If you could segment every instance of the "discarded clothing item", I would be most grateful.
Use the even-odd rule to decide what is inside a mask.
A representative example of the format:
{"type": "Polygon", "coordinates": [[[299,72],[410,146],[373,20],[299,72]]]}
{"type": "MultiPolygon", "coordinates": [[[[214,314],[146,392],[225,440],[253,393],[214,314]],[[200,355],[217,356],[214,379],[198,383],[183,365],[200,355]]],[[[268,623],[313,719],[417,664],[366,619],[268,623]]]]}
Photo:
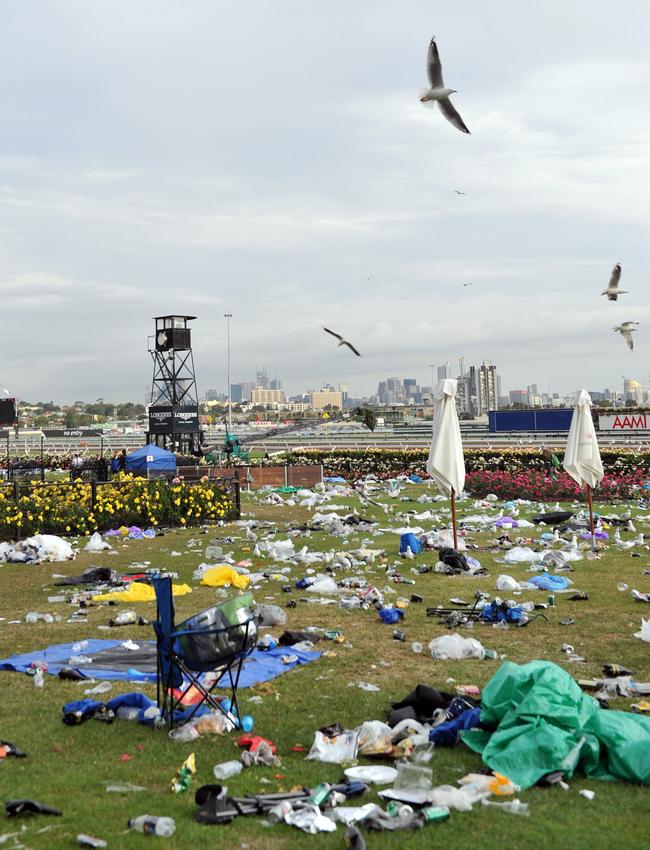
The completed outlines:
{"type": "Polygon", "coordinates": [[[596,699],[583,693],[575,680],[564,670],[551,662],[534,661],[523,665],[505,661],[483,690],[480,719],[486,731],[475,729],[461,733],[461,740],[472,749],[481,754],[484,762],[491,770],[507,775],[512,782],[524,789],[533,786],[545,775],[561,769],[568,779],[580,767],[589,778],[607,780],[618,779],[650,785],[650,717],[619,711],[601,709],[596,699]]]}
{"type": "Polygon", "coordinates": [[[409,548],[414,555],[422,552],[423,548],[422,544],[418,537],[413,532],[401,534],[400,541],[400,553],[404,555],[409,548]]]}
{"type": "Polygon", "coordinates": [[[55,582],[55,586],[72,586],[80,584],[90,584],[107,583],[117,579],[117,573],[106,567],[91,567],[79,576],[70,576],[55,582]]]}
{"type": "Polygon", "coordinates": [[[8,817],[15,817],[27,814],[41,814],[53,816],[61,816],[62,812],[59,810],[46,805],[38,801],[27,799],[21,799],[19,800],[10,800],[5,803],[5,809],[8,817]]]}
{"type": "MultiPolygon", "coordinates": [[[[150,602],[155,601],[155,593],[151,584],[133,581],[124,591],[112,591],[94,596],[94,601],[112,601],[128,603],[145,602],[150,602]]],[[[192,588],[186,584],[173,584],[172,587],[173,596],[182,596],[192,592],[192,588]]]]}
{"type": "Polygon", "coordinates": [[[470,568],[466,558],[462,553],[452,548],[445,547],[438,550],[438,556],[440,561],[456,573],[467,572],[470,568]]]}
{"type": "Polygon", "coordinates": [[[199,583],[204,586],[213,587],[223,587],[232,586],[241,589],[245,589],[250,583],[250,578],[227,565],[221,565],[209,569],[204,572],[199,583]]]}
{"type": "Polygon", "coordinates": [[[439,746],[453,746],[458,742],[461,731],[472,729],[480,726],[480,715],[481,709],[477,707],[467,709],[458,716],[434,727],[429,734],[429,740],[439,746]]]}
{"type": "Polygon", "coordinates": [[[535,524],[544,524],[554,526],[567,522],[573,515],[573,513],[568,511],[555,511],[552,512],[541,514],[531,517],[531,521],[535,524]]]}
{"type": "Polygon", "coordinates": [[[313,632],[302,632],[285,630],[278,640],[278,644],[281,646],[292,646],[307,640],[312,643],[316,643],[321,640],[321,636],[313,632]]]}
{"type": "Polygon", "coordinates": [[[453,699],[453,694],[439,691],[428,685],[420,684],[401,701],[393,703],[387,721],[389,726],[396,727],[403,719],[412,719],[422,723],[429,721],[438,709],[446,709],[453,699]]]}
{"type": "Polygon", "coordinates": [[[563,576],[544,573],[529,579],[527,584],[543,590],[552,591],[560,591],[568,589],[572,583],[569,579],[563,576]]]}

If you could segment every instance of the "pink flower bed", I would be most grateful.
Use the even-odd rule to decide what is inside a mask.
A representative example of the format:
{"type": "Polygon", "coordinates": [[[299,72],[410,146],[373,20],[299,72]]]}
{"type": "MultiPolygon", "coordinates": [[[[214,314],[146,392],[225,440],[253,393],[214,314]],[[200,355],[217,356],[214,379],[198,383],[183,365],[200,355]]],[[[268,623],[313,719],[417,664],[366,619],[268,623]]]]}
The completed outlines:
{"type": "MultiPolygon", "coordinates": [[[[503,499],[514,499],[518,498],[543,501],[570,501],[587,499],[586,491],[581,491],[573,479],[567,473],[561,472],[555,481],[542,472],[530,470],[516,473],[497,471],[480,471],[469,473],[466,478],[465,488],[471,495],[481,498],[489,493],[493,493],[503,499]]],[[[623,474],[605,476],[598,489],[594,491],[594,498],[604,500],[637,498],[641,492],[640,488],[648,478],[647,472],[637,471],[623,474]]]]}

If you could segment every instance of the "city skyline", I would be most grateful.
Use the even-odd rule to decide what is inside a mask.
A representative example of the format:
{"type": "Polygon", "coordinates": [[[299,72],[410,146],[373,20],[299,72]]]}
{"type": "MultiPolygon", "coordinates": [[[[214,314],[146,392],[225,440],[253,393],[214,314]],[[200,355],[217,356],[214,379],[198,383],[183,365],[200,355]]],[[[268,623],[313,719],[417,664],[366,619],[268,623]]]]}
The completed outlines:
{"type": "Polygon", "coordinates": [[[227,5],[200,0],[171,7],[147,0],[128,6],[127,23],[108,4],[53,2],[7,5],[3,12],[4,59],[13,79],[0,93],[6,124],[0,144],[0,299],[5,317],[0,382],[21,398],[140,398],[150,378],[146,342],[152,315],[180,312],[198,316],[193,333],[197,376],[203,387],[226,384],[226,313],[231,313],[232,376],[253,376],[259,363],[273,363],[290,393],[327,382],[348,384],[351,396],[368,395],[385,375],[412,376],[425,385],[428,364],[454,363],[453,351],[478,364],[486,357],[498,364],[506,390],[535,382],[560,393],[610,384],[613,376],[643,373],[650,324],[647,184],[650,180],[650,113],[639,107],[650,95],[647,48],[650,9],[642,4],[547,0],[543,15],[525,17],[514,0],[456,5],[362,0],[345,8],[345,24],[324,4],[227,5]],[[472,134],[464,136],[419,103],[428,41],[435,32],[472,134]],[[599,295],[619,261],[624,294],[615,304],[599,295]],[[631,318],[640,323],[633,353],[611,328],[631,318]],[[353,342],[363,356],[357,358],[321,331],[324,324],[353,342]],[[263,66],[274,97],[260,97],[259,66],[263,66]],[[324,78],[322,60],[324,43],[337,55],[324,78]],[[601,118],[604,101],[611,106],[610,121],[601,118]]]}

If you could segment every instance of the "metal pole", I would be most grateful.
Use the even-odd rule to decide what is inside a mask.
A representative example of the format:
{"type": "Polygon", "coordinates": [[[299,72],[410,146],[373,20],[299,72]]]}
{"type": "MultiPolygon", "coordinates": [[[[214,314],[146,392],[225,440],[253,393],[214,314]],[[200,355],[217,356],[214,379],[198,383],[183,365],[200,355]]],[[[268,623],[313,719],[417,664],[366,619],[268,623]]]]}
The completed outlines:
{"type": "Polygon", "coordinates": [[[592,490],[591,486],[587,485],[588,497],[588,501],[590,520],[590,530],[592,541],[592,550],[596,549],[595,531],[594,524],[593,513],[592,490]]]}
{"type": "Polygon", "coordinates": [[[227,320],[227,368],[228,402],[228,428],[229,434],[232,430],[232,412],[231,389],[230,364],[230,320],[233,314],[231,313],[227,313],[223,315],[227,320]]]}
{"type": "Polygon", "coordinates": [[[458,549],[457,529],[456,520],[456,511],[455,496],[455,492],[453,488],[451,488],[451,503],[452,521],[453,531],[454,549],[458,549]]]}

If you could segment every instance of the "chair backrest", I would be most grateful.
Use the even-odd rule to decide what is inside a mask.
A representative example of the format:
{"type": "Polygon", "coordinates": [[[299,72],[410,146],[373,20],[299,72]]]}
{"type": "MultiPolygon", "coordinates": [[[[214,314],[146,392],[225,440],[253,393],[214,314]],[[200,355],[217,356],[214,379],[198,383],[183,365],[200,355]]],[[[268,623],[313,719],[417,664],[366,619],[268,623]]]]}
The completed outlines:
{"type": "Polygon", "coordinates": [[[174,687],[179,687],[182,682],[182,674],[179,668],[173,663],[174,631],[174,609],[172,583],[172,578],[168,576],[154,578],[152,582],[157,602],[157,615],[156,620],[153,624],[157,639],[157,650],[159,662],[159,675],[163,683],[167,683],[171,681],[174,687]]]}

